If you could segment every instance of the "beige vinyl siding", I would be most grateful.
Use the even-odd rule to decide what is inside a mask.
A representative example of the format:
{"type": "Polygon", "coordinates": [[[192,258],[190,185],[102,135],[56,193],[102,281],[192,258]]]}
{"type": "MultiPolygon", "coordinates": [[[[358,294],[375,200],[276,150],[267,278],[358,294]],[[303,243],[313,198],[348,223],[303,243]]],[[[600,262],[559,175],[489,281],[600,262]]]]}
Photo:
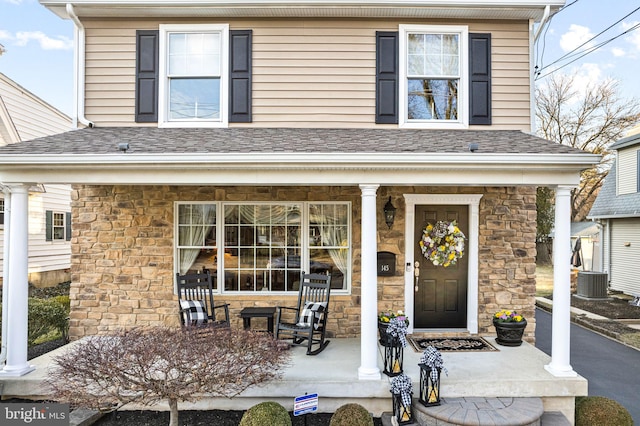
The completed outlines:
{"type": "Polygon", "coordinates": [[[640,275],[640,262],[636,261],[640,258],[640,218],[629,218],[612,220],[611,247],[611,272],[610,276],[611,282],[611,288],[629,294],[636,294],[640,295],[640,282],[638,278],[640,275]],[[629,242],[628,246],[624,245],[629,242]]]}
{"type": "MultiPolygon", "coordinates": [[[[71,249],[70,242],[65,240],[46,241],[45,210],[51,210],[58,213],[70,212],[70,185],[45,185],[46,193],[30,193],[28,201],[29,215],[28,225],[29,229],[28,254],[28,267],[29,273],[38,272],[52,271],[70,268],[70,259],[71,249]]],[[[4,245],[0,244],[0,277],[2,273],[4,253],[4,245]]],[[[4,229],[0,226],[0,242],[4,240],[4,229]]]]}
{"type": "Polygon", "coordinates": [[[618,180],[618,186],[617,190],[619,195],[634,193],[638,192],[638,154],[639,148],[635,146],[631,148],[618,151],[618,168],[617,172],[618,180]]]}
{"type": "Polygon", "coordinates": [[[13,127],[12,132],[7,132],[4,143],[12,143],[46,136],[71,130],[71,119],[67,116],[0,73],[0,99],[10,118],[10,123],[4,123],[13,127]]]}
{"type": "MultiPolygon", "coordinates": [[[[399,24],[461,25],[465,22],[398,20],[390,23],[382,20],[270,19],[226,20],[232,29],[253,29],[253,122],[229,124],[238,127],[396,127],[396,125],[375,125],[375,31],[397,31],[399,24]]],[[[100,126],[134,126],[135,88],[135,31],[139,29],[158,29],[159,21],[88,20],[84,22],[87,36],[86,103],[86,116],[100,126]]],[[[469,32],[490,32],[492,36],[492,73],[493,129],[517,129],[526,131],[530,130],[528,22],[477,21],[469,24],[469,32]]],[[[173,20],[161,23],[204,22],[173,20]]],[[[488,126],[471,126],[484,129],[488,126]]]]}

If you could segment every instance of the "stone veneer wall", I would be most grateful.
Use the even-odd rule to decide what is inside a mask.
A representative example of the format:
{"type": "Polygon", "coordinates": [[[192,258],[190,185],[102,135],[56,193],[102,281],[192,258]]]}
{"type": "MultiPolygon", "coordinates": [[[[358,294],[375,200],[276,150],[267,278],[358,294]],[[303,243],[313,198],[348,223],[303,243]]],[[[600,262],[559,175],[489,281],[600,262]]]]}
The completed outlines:
{"type": "MultiPolygon", "coordinates": [[[[70,335],[73,339],[88,335],[105,333],[122,327],[159,325],[178,326],[177,297],[174,292],[174,203],[178,201],[351,201],[352,205],[352,275],[350,295],[332,295],[328,328],[329,336],[354,337],[360,334],[360,231],[361,201],[359,187],[243,187],[147,186],[75,186],[72,193],[72,269],[70,335]]],[[[442,187],[381,187],[378,192],[378,209],[380,213],[389,196],[398,209],[394,226],[388,230],[382,214],[378,215],[378,251],[389,251],[397,254],[396,276],[378,278],[379,309],[404,309],[404,222],[405,212],[403,193],[484,193],[480,206],[479,316],[480,334],[492,334],[491,315],[501,307],[515,309],[524,314],[530,323],[526,333],[527,340],[533,341],[535,326],[533,318],[535,303],[535,230],[536,226],[535,187],[504,188],[442,187]]],[[[241,295],[224,294],[216,296],[216,303],[230,303],[230,313],[233,327],[242,327],[238,313],[245,306],[293,306],[297,296],[241,295]]]]}

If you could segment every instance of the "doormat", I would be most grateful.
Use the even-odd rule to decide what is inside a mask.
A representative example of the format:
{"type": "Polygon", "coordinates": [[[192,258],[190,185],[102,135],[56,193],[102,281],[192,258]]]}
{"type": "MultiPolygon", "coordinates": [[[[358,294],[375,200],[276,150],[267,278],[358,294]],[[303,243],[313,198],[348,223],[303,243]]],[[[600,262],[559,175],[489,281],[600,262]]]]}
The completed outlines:
{"type": "Polygon", "coordinates": [[[432,346],[440,351],[499,351],[497,349],[484,339],[480,337],[463,337],[441,338],[415,338],[408,335],[408,339],[416,352],[423,352],[428,346],[432,346]]]}

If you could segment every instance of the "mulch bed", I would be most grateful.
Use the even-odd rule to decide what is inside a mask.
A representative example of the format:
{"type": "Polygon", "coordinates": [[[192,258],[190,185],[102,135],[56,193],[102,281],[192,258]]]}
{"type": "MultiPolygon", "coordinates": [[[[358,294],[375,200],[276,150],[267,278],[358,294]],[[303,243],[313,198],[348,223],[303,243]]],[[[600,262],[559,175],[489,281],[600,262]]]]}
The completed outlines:
{"type": "Polygon", "coordinates": [[[588,300],[572,296],[571,301],[571,306],[612,319],[640,319],[640,307],[638,306],[630,305],[627,299],[616,297],[611,297],[610,299],[600,300],[588,300]]]}

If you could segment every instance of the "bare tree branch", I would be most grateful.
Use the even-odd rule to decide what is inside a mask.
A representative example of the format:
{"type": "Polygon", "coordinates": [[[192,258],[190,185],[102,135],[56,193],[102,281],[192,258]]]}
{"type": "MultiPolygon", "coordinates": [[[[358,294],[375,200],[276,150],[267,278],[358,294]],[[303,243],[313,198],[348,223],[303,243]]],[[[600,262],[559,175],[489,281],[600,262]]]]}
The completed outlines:
{"type": "Polygon", "coordinates": [[[612,160],[612,155],[609,149],[612,143],[622,138],[625,132],[640,121],[640,102],[636,99],[623,99],[619,94],[618,81],[608,80],[588,86],[583,94],[577,91],[574,84],[575,76],[557,75],[547,80],[545,84],[536,90],[536,117],[538,121],[538,135],[552,141],[603,156],[601,163],[596,168],[582,172],[580,186],[572,192],[572,221],[580,221],[585,219],[609,170],[612,160]]]}
{"type": "Polygon", "coordinates": [[[157,327],[145,329],[136,328],[105,336],[94,336],[72,345],[66,353],[54,359],[54,366],[47,380],[54,399],[85,407],[111,412],[131,402],[150,405],[167,400],[171,409],[170,425],[178,425],[178,402],[198,400],[207,395],[217,395],[232,398],[250,387],[280,377],[289,359],[289,352],[282,351],[271,335],[247,331],[232,331],[226,328],[193,328],[184,330],[157,327]]]}

